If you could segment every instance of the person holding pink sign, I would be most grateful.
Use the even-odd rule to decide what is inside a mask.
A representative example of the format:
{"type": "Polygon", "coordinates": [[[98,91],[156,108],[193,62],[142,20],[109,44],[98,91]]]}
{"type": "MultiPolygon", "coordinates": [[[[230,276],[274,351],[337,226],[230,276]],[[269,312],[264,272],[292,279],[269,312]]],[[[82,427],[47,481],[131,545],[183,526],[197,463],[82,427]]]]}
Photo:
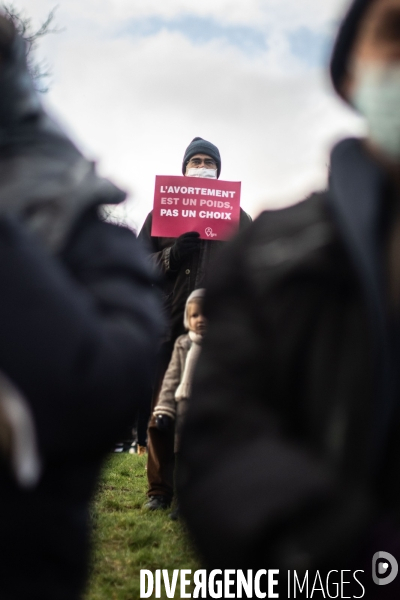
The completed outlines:
{"type": "MultiPolygon", "coordinates": [[[[205,287],[209,273],[215,269],[217,255],[225,242],[213,240],[201,240],[198,231],[188,231],[177,237],[152,237],[153,210],[148,216],[138,237],[144,246],[154,267],[163,274],[162,290],[164,297],[164,308],[167,318],[168,326],[160,346],[158,361],[151,402],[151,413],[156,406],[164,376],[170,361],[176,339],[185,332],[183,325],[183,318],[186,302],[190,294],[196,289],[205,287]]],[[[147,508],[154,510],[170,507],[173,495],[174,437],[173,430],[166,432],[158,430],[154,417],[151,417],[148,430],[148,465],[147,470],[149,485],[147,508]]],[[[218,148],[208,141],[196,136],[185,150],[182,165],[182,174],[187,177],[196,177],[208,179],[218,179],[221,171],[221,157],[218,148]]],[[[251,223],[251,218],[240,208],[240,229],[251,223]]]]}

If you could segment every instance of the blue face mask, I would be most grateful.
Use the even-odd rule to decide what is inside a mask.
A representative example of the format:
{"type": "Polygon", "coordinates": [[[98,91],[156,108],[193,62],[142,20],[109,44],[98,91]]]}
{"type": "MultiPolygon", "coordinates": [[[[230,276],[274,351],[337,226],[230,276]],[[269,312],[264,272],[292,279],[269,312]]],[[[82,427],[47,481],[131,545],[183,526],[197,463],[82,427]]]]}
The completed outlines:
{"type": "Polygon", "coordinates": [[[355,70],[356,84],[351,99],[353,105],[365,118],[367,123],[369,140],[385,156],[394,162],[400,162],[400,64],[385,65],[370,63],[358,64],[355,70]]]}

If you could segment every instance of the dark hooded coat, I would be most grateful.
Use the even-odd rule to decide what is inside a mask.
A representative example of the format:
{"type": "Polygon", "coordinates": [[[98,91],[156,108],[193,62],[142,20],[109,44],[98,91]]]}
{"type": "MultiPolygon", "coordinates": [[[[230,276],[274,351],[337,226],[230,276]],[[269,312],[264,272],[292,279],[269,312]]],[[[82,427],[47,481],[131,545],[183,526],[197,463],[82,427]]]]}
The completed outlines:
{"type": "MultiPolygon", "coordinates": [[[[391,191],[383,171],[367,154],[359,140],[345,140],[333,150],[329,191],[314,195],[296,206],[273,212],[265,212],[223,252],[217,278],[211,278],[204,310],[210,324],[199,361],[182,441],[182,457],[179,488],[182,512],[209,568],[317,568],[344,569],[360,543],[371,537],[376,524],[388,520],[390,534],[376,543],[373,550],[398,551],[400,506],[400,444],[398,341],[398,311],[389,318],[385,260],[385,250],[391,222],[391,191]]],[[[359,560],[355,568],[366,568],[359,560]]],[[[367,562],[369,574],[372,549],[367,562]]]]}
{"type": "MultiPolygon", "coordinates": [[[[24,46],[12,27],[0,16],[0,37],[2,48],[0,85],[0,370],[25,399],[32,417],[41,467],[41,475],[24,488],[17,476],[9,456],[0,453],[0,600],[76,600],[82,591],[88,562],[89,506],[102,462],[144,398],[149,395],[156,341],[161,333],[160,306],[152,288],[154,283],[133,232],[105,222],[99,205],[119,203],[126,195],[113,185],[97,176],[92,163],[88,162],[43,111],[27,72],[24,46]]],[[[0,380],[0,396],[4,393],[0,380]]]]}

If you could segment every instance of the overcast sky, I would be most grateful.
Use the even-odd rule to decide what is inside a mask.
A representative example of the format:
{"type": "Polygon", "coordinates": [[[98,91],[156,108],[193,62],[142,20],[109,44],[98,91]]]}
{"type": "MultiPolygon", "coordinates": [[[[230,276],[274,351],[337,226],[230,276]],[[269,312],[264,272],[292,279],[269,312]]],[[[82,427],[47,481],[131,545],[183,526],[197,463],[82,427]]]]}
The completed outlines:
{"type": "Polygon", "coordinates": [[[63,32],[45,37],[39,49],[39,57],[46,59],[52,71],[51,88],[44,100],[88,157],[97,160],[99,171],[129,192],[127,209],[130,225],[139,227],[152,207],[155,174],[180,174],[183,152],[194,136],[201,136],[218,145],[222,158],[221,179],[242,181],[242,205],[254,218],[263,209],[276,208],[301,200],[308,192],[325,186],[330,148],[340,137],[363,133],[363,123],[335,97],[327,77],[327,62],[338,20],[348,2],[343,0],[205,0],[196,3],[186,0],[14,0],[14,5],[39,23],[57,3],[56,22],[63,32]]]}

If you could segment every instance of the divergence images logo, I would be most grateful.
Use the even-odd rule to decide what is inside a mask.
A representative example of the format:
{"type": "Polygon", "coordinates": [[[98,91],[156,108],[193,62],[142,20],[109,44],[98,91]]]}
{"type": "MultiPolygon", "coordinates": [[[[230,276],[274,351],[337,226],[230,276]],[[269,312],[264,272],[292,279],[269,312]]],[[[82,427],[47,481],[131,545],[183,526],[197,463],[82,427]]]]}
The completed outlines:
{"type": "Polygon", "coordinates": [[[389,553],[381,551],[374,554],[372,564],[372,575],[374,583],[381,586],[391,584],[398,575],[398,563],[396,559],[389,553]]]}

